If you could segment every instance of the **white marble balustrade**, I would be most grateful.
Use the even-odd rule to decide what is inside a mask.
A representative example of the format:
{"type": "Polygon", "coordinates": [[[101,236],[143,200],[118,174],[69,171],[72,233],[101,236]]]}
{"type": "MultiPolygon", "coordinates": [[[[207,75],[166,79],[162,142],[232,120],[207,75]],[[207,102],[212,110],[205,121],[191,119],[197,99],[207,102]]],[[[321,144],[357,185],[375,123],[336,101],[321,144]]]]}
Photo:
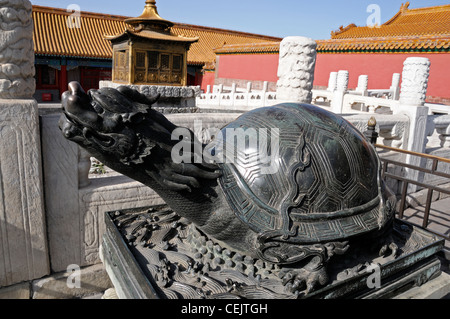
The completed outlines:
{"type": "Polygon", "coordinates": [[[267,91],[267,83],[266,81],[263,90],[251,90],[251,83],[249,82],[246,89],[238,89],[235,84],[231,87],[225,87],[221,85],[214,86],[211,93],[210,87],[207,91],[208,92],[200,94],[196,99],[196,106],[200,108],[223,110],[248,111],[259,107],[270,106],[280,103],[276,98],[276,92],[271,92],[267,91]]]}

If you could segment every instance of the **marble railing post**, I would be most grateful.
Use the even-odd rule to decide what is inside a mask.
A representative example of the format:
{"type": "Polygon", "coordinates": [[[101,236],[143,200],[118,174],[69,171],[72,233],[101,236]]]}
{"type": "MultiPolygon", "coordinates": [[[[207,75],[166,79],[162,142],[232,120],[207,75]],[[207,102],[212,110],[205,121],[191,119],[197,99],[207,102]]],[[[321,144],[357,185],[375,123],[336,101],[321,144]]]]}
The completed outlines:
{"type": "Polygon", "coordinates": [[[436,117],[433,122],[435,130],[439,135],[440,142],[440,146],[444,148],[450,148],[450,115],[442,115],[436,117]]]}
{"type": "Polygon", "coordinates": [[[90,161],[91,156],[86,150],[80,147],[79,146],[78,155],[78,187],[81,188],[85,187],[89,185],[90,185],[89,174],[91,166],[91,159],[90,161]]]}
{"type": "Polygon", "coordinates": [[[338,73],[336,86],[336,90],[342,92],[346,92],[348,89],[349,76],[349,72],[346,70],[340,70],[338,73]]]}
{"type": "Polygon", "coordinates": [[[328,86],[327,90],[331,92],[334,92],[336,90],[337,80],[338,73],[336,72],[330,72],[329,80],[328,82],[328,86]]]}
{"type": "Polygon", "coordinates": [[[390,89],[392,92],[392,98],[393,100],[397,100],[399,99],[400,91],[400,77],[401,77],[400,73],[394,73],[392,77],[392,83],[390,89]]]}
{"type": "Polygon", "coordinates": [[[410,128],[410,132],[408,144],[408,150],[421,153],[425,151],[426,131],[426,127],[428,116],[428,107],[424,106],[425,102],[430,66],[430,61],[426,58],[410,57],[405,60],[402,75],[401,89],[398,107],[393,111],[396,113],[403,113],[409,116],[411,120],[410,128]]]}
{"type": "Polygon", "coordinates": [[[46,235],[43,196],[43,187],[39,123],[37,103],[32,97],[35,92],[33,34],[32,7],[29,0],[2,0],[0,14],[0,203],[0,270],[0,286],[7,286],[20,282],[39,278],[49,273],[49,260],[46,235]]]}
{"type": "Polygon", "coordinates": [[[344,96],[348,90],[349,72],[345,70],[340,70],[337,75],[336,89],[334,92],[330,107],[331,107],[331,111],[337,114],[341,114],[343,110],[343,106],[344,96]]]}
{"type": "MultiPolygon", "coordinates": [[[[416,57],[409,57],[404,61],[404,65],[402,73],[402,80],[399,101],[399,105],[394,109],[394,114],[406,114],[410,119],[409,136],[406,149],[415,152],[424,153],[427,139],[427,132],[428,114],[429,108],[425,106],[425,102],[427,89],[430,66],[430,62],[428,58],[416,57]]],[[[406,162],[413,165],[421,166],[423,160],[416,156],[407,155],[406,162]]],[[[411,170],[407,170],[408,178],[415,180],[419,180],[419,172],[411,170]]],[[[414,186],[410,186],[409,191],[412,192],[418,188],[414,186]]]]}
{"type": "Polygon", "coordinates": [[[368,95],[367,89],[368,91],[368,75],[360,75],[358,78],[358,84],[356,90],[356,91],[361,93],[363,97],[368,95]]]}
{"type": "Polygon", "coordinates": [[[404,61],[404,65],[402,73],[402,79],[400,97],[400,103],[412,106],[417,106],[419,107],[424,105],[426,98],[426,94],[428,85],[428,81],[430,66],[430,62],[428,58],[418,57],[409,57],[404,61]]]}
{"type": "Polygon", "coordinates": [[[279,58],[278,77],[276,94],[279,101],[285,101],[303,103],[311,103],[312,99],[312,89],[313,85],[316,56],[316,42],[309,38],[296,36],[294,37],[286,37],[281,41],[279,58]]]}

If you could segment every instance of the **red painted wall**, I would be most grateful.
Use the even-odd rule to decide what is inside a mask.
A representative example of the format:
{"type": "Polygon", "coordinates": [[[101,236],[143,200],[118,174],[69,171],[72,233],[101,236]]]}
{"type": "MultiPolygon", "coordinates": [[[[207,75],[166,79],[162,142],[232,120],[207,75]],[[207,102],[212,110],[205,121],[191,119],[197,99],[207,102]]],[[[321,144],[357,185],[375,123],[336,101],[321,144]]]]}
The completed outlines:
{"type": "Polygon", "coordinates": [[[440,54],[318,54],[316,62],[315,77],[314,85],[327,87],[330,72],[342,70],[349,70],[349,88],[356,88],[358,80],[358,76],[364,74],[369,76],[369,89],[385,89],[390,87],[393,73],[402,73],[403,63],[407,57],[415,56],[428,58],[431,62],[427,96],[436,96],[446,98],[450,97],[449,81],[450,67],[450,54],[446,53],[440,54]]]}
{"type": "Polygon", "coordinates": [[[278,81],[277,76],[279,54],[235,54],[231,55],[219,55],[219,63],[218,78],[224,78],[239,79],[251,81],[265,81],[274,82],[278,81]]]}
{"type": "Polygon", "coordinates": [[[205,92],[207,91],[207,86],[210,85],[211,85],[211,91],[214,84],[215,78],[215,72],[207,71],[202,75],[201,82],[199,85],[201,86],[201,91],[202,89],[204,93],[205,92]]]}
{"type": "MultiPolygon", "coordinates": [[[[318,54],[316,64],[314,86],[328,86],[329,73],[333,71],[345,70],[349,70],[349,88],[353,89],[357,87],[358,76],[364,74],[369,76],[369,89],[387,89],[390,87],[393,73],[402,73],[403,63],[406,58],[411,56],[424,57],[430,59],[431,64],[427,95],[429,97],[438,97],[446,99],[450,98],[449,80],[450,68],[450,53],[428,54],[372,54],[318,54]]],[[[252,81],[264,81],[275,82],[279,79],[277,77],[278,61],[279,57],[278,54],[248,54],[242,55],[236,54],[234,55],[222,55],[218,56],[219,60],[217,73],[218,78],[237,79],[252,81]]]]}

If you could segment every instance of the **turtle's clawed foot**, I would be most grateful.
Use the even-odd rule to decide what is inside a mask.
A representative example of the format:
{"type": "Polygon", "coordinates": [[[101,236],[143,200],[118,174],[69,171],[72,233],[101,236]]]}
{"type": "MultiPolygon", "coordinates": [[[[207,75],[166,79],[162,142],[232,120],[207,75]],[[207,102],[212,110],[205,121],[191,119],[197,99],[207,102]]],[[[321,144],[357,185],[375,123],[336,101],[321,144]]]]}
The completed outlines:
{"type": "Polygon", "coordinates": [[[283,273],[281,277],[283,284],[288,292],[296,294],[300,294],[307,295],[314,291],[323,286],[328,282],[329,278],[326,269],[324,265],[319,265],[312,260],[310,263],[303,268],[297,269],[287,269],[283,273]]]}
{"type": "Polygon", "coordinates": [[[324,268],[314,271],[310,271],[305,269],[295,270],[288,272],[283,278],[283,283],[288,291],[292,293],[302,293],[306,295],[316,290],[320,287],[324,285],[328,282],[328,276],[324,268]]]}
{"type": "Polygon", "coordinates": [[[396,243],[394,241],[391,235],[389,235],[384,241],[379,251],[379,256],[382,257],[389,257],[389,256],[394,258],[397,257],[398,253],[398,247],[396,243]]]}
{"type": "Polygon", "coordinates": [[[397,257],[398,249],[398,245],[393,242],[385,244],[384,244],[379,251],[379,256],[382,257],[389,257],[387,256],[397,257]]]}

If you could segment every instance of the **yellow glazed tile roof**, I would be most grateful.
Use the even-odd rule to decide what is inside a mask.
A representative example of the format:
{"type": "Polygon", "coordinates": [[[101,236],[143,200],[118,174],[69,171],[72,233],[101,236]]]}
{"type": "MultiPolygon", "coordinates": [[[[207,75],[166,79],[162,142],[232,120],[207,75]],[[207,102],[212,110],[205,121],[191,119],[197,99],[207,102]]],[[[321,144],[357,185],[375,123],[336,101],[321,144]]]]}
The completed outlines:
{"type": "Polygon", "coordinates": [[[225,45],[221,47],[214,50],[215,53],[219,55],[222,54],[228,54],[232,53],[237,54],[253,53],[251,54],[260,53],[279,53],[280,41],[270,42],[252,43],[238,44],[233,44],[225,45]]]}
{"type": "Polygon", "coordinates": [[[322,53],[331,52],[329,53],[347,51],[356,52],[409,52],[442,52],[449,51],[450,43],[450,37],[428,36],[424,36],[419,38],[405,37],[398,37],[394,39],[385,37],[385,38],[346,39],[338,40],[321,40],[317,41],[317,51],[322,53]]]}
{"type": "Polygon", "coordinates": [[[331,40],[318,40],[318,52],[340,52],[344,51],[359,52],[412,52],[439,52],[448,51],[450,46],[450,5],[446,5],[413,9],[409,9],[409,2],[402,5],[398,13],[385,23],[380,26],[371,27],[367,26],[358,27],[352,23],[346,27],[340,27],[339,30],[331,32],[331,40]]]}
{"type": "Polygon", "coordinates": [[[435,36],[450,35],[450,5],[445,5],[425,8],[409,9],[409,2],[402,5],[398,13],[387,22],[378,27],[371,27],[367,26],[357,27],[353,24],[331,33],[331,39],[348,39],[363,38],[386,37],[424,36],[435,36]]]}
{"type": "Polygon", "coordinates": [[[125,39],[131,36],[143,38],[150,40],[170,41],[172,42],[193,43],[198,41],[198,37],[192,38],[183,37],[176,35],[172,33],[159,32],[154,30],[150,30],[142,29],[137,31],[132,29],[127,29],[125,32],[119,35],[109,36],[105,36],[106,39],[110,40],[116,40],[125,39]]]}
{"type": "MultiPolygon", "coordinates": [[[[109,41],[104,37],[122,34],[126,29],[125,19],[130,17],[86,12],[80,12],[79,24],[81,28],[77,28],[77,21],[71,25],[67,22],[72,13],[62,9],[38,6],[33,6],[34,36],[35,53],[42,55],[73,57],[98,58],[112,59],[112,49],[109,41]]],[[[199,41],[193,44],[188,53],[188,64],[194,64],[201,65],[215,60],[215,54],[212,50],[227,44],[238,44],[273,41],[281,41],[280,38],[235,31],[185,24],[175,24],[172,28],[172,34],[192,38],[198,37],[199,41]]]]}
{"type": "MultiPolygon", "coordinates": [[[[388,21],[379,27],[357,27],[354,23],[331,33],[331,39],[325,40],[317,40],[317,52],[322,53],[355,52],[387,52],[391,53],[402,52],[450,52],[450,5],[413,9],[409,9],[409,2],[402,5],[398,13],[388,21]]],[[[216,54],[277,53],[279,49],[279,41],[272,42],[236,44],[223,46],[214,50],[216,54]]]]}

